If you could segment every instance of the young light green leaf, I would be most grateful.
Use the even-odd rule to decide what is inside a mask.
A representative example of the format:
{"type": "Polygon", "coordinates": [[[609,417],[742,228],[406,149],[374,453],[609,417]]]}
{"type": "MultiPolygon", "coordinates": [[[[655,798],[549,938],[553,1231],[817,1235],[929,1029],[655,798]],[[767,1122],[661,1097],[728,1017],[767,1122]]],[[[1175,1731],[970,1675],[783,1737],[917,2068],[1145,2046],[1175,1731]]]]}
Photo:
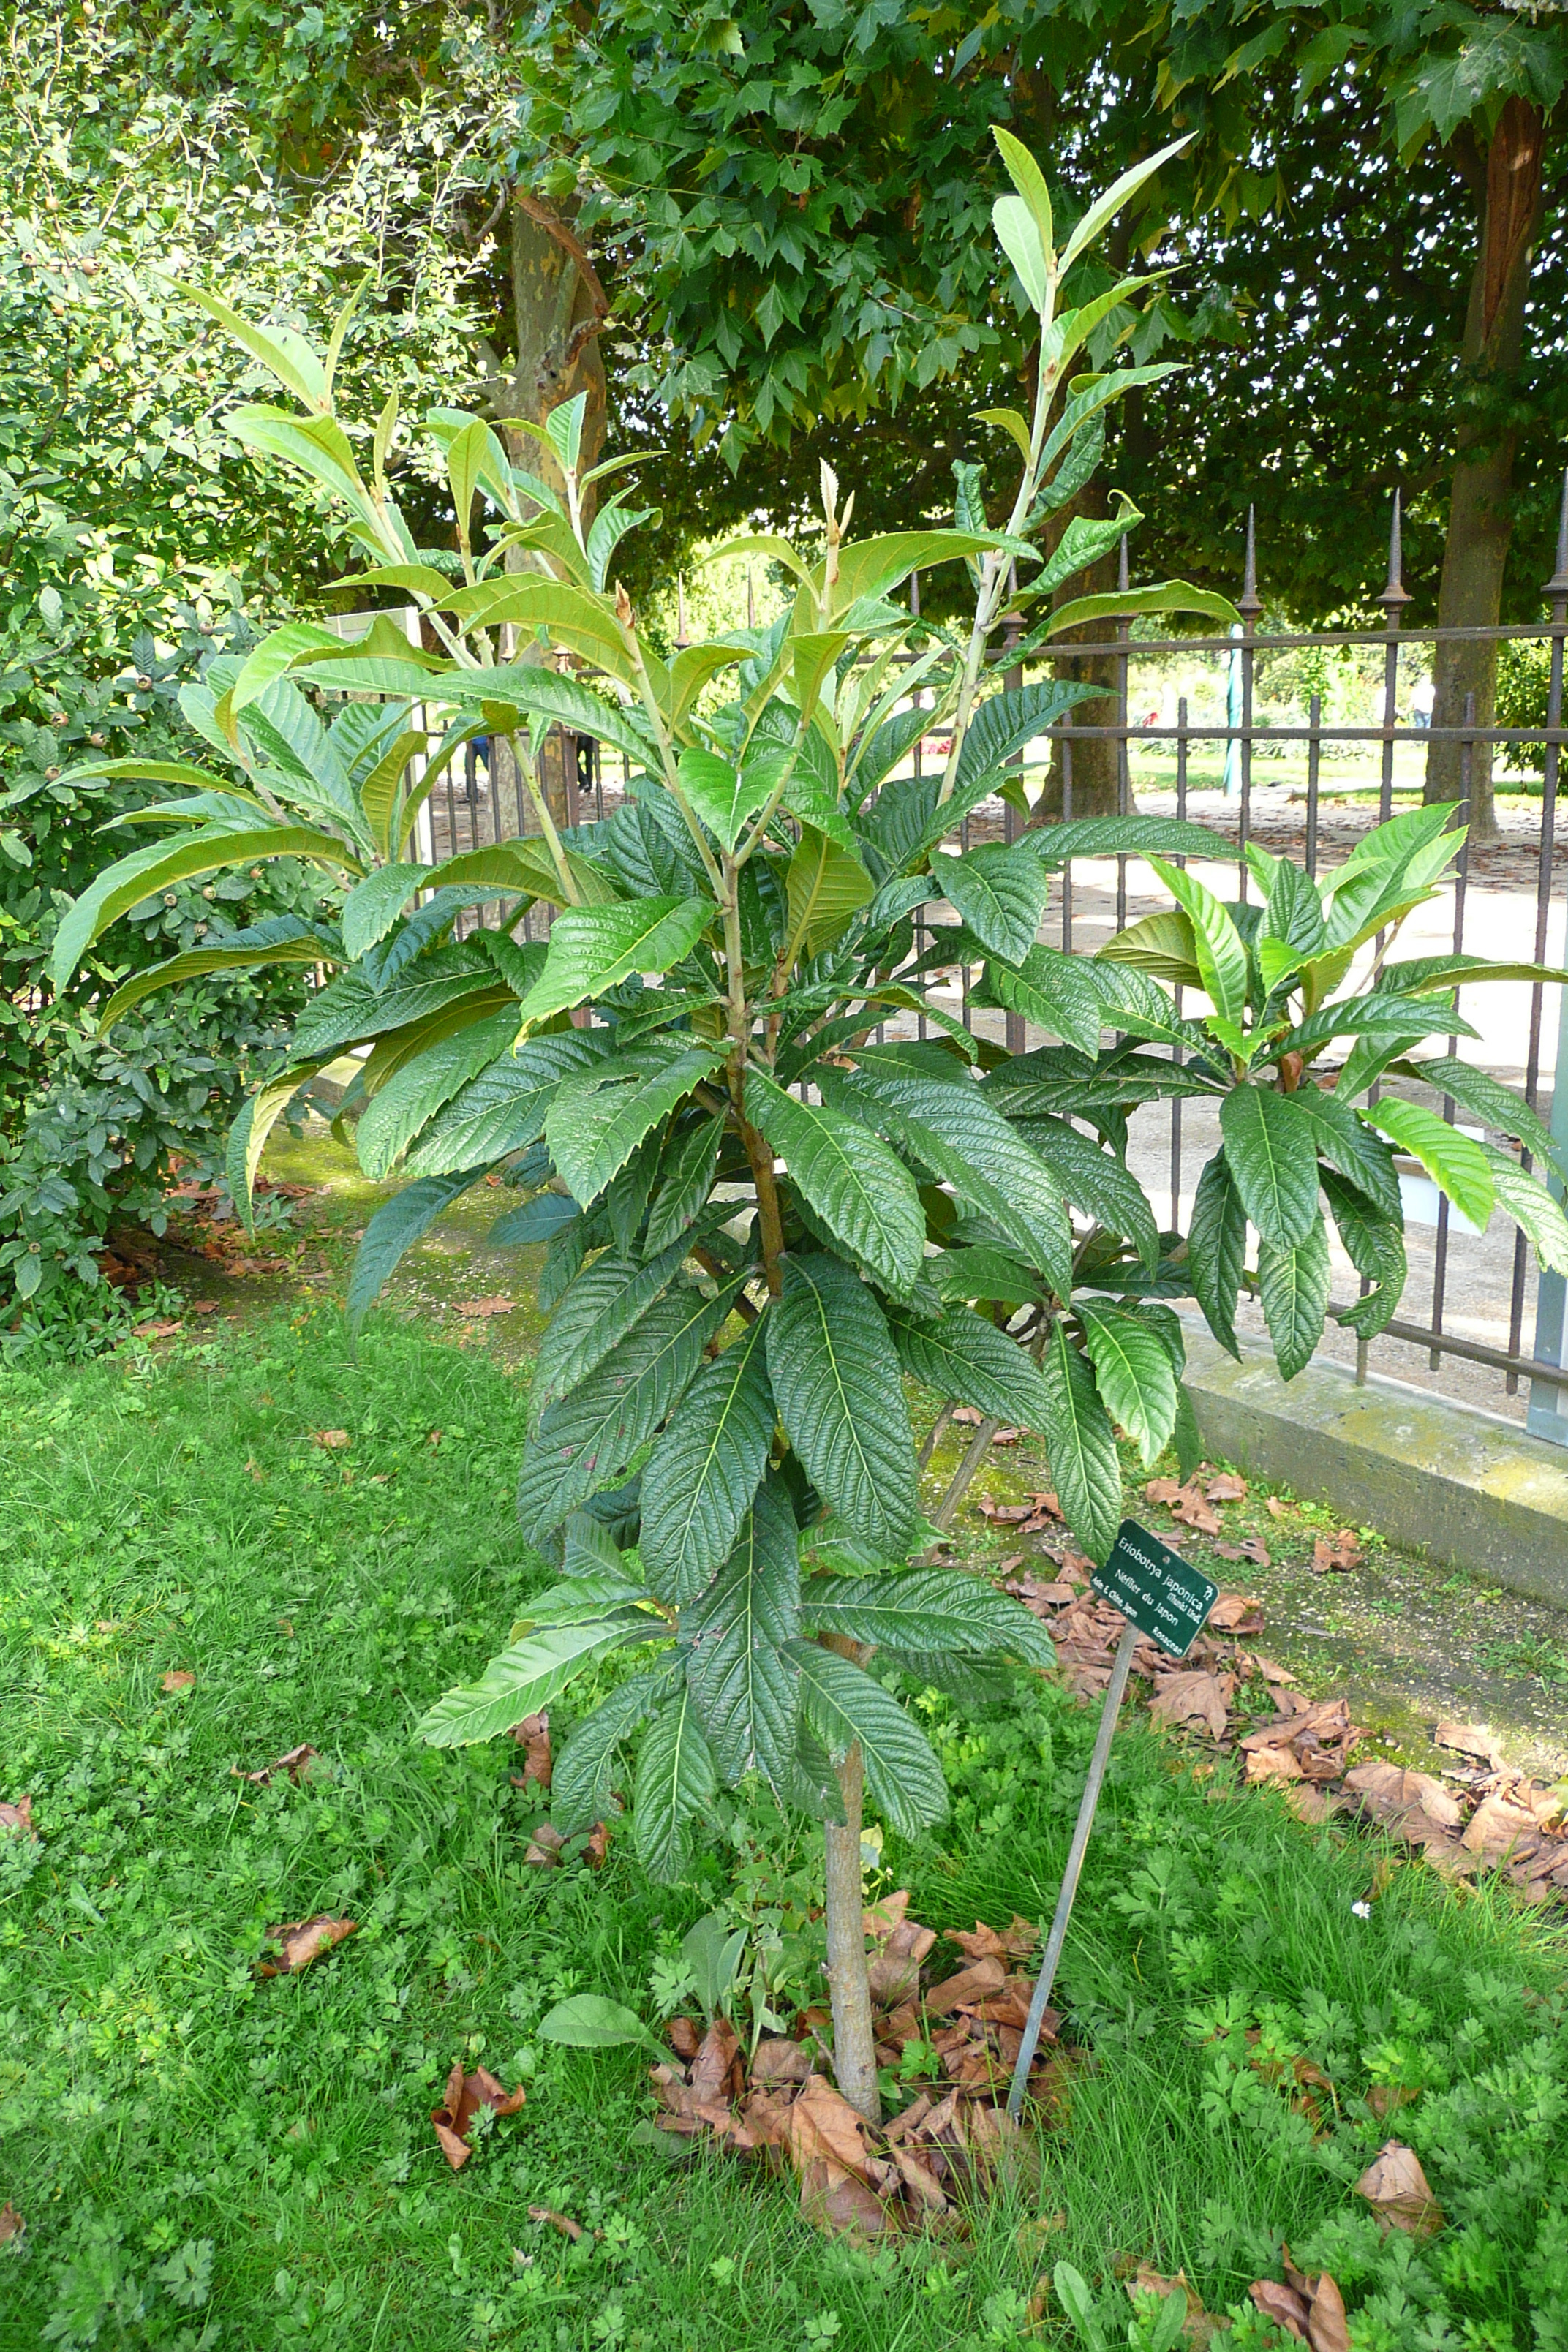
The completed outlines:
{"type": "Polygon", "coordinates": [[[1074,260],[1099,238],[1103,230],[1137,192],[1163,164],[1188,146],[1196,133],[1188,133],[1137,163],[1121,175],[1083,214],[1069,237],[1061,256],[1060,268],[1064,275],[1074,260]]]}
{"type": "Polygon", "coordinates": [[[572,1996],[555,2004],[538,2023],[537,2032],[543,2040],[567,2047],[600,2049],[639,2045],[651,2054],[657,2053],[661,2060],[667,2056],[667,2048],[630,2009],[602,1995],[588,1993],[572,1996]]]}
{"type": "Polygon", "coordinates": [[[1542,1269],[1558,1274],[1568,1273],[1568,1221],[1558,1200],[1507,1152],[1483,1143],[1482,1148],[1492,1179],[1498,1203],[1521,1227],[1532,1245],[1542,1269]]]}
{"type": "Polygon", "coordinates": [[[1019,139],[1004,126],[994,124],[991,131],[1007,173],[1032,215],[1043,250],[1049,255],[1053,249],[1053,215],[1047,187],[1037,162],[1019,139]]]}
{"type": "Polygon", "coordinates": [[[416,1727],[417,1735],[432,1745],[447,1747],[470,1744],[502,1735],[528,1715],[544,1707],[575,1678],[608,1652],[658,1630],[656,1622],[636,1612],[626,1611],[580,1625],[548,1627],[529,1635],[491,1660],[479,1684],[449,1691],[429,1709],[416,1727]]]}
{"type": "Polygon", "coordinates": [[[1246,1011],[1247,989],[1246,950],[1226,908],[1192,871],[1173,866],[1159,856],[1150,856],[1149,864],[1188,916],[1193,928],[1194,950],[1204,989],[1215,1013],[1227,1021],[1239,1024],[1246,1011]]]}
{"type": "Polygon", "coordinates": [[[1458,1210],[1483,1231],[1493,1208],[1496,1190],[1492,1169],[1481,1146],[1423,1106],[1398,1097],[1385,1097],[1359,1113],[1364,1121],[1415,1158],[1458,1210]]]}
{"type": "Polygon", "coordinates": [[[1047,250],[1031,207],[1022,195],[1005,194],[994,199],[992,210],[993,224],[998,243],[1014,267],[1030,306],[1043,317],[1050,305],[1050,285],[1047,250]]]}
{"type": "Polygon", "coordinates": [[[570,908],[560,915],[552,929],[544,971],[521,1005],[521,1021],[531,1027],[602,992],[636,973],[664,973],[689,955],[717,913],[708,899],[653,897],[633,903],[570,908]]]}
{"type": "Polygon", "coordinates": [[[803,824],[800,840],[791,857],[786,875],[789,961],[816,955],[841,934],[856,913],[875,897],[875,885],[858,860],[824,832],[810,824],[803,824]]]}
{"type": "Polygon", "coordinates": [[[420,1134],[433,1117],[479,1073],[489,1068],[511,1045],[517,1024],[515,1009],[510,1007],[468,1024],[453,1034],[437,1036],[403,1064],[372,1098],[358,1123],[354,1143],[362,1169],[374,1182],[384,1179],[410,1141],[420,1134]]]}

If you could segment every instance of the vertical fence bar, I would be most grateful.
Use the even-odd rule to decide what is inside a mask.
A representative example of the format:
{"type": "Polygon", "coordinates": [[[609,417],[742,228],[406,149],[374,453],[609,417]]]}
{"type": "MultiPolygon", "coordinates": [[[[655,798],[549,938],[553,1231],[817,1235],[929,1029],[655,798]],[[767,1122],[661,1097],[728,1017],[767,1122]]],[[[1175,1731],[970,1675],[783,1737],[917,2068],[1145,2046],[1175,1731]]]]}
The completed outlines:
{"type": "MultiPolygon", "coordinates": [[[[1543,762],[1542,809],[1538,869],[1534,961],[1544,963],[1549,932],[1559,762],[1549,745],[1543,762]]],[[[1544,982],[1533,983],[1524,1096],[1532,1108],[1537,1107],[1543,1013],[1544,982]]],[[[1516,1234],[1509,1352],[1518,1355],[1522,1329],[1527,1254],[1522,1229],[1516,1234]]],[[[1558,582],[1568,575],[1568,484],[1565,480],[1563,520],[1560,525],[1558,576],[1548,586],[1555,620],[1563,615],[1568,590],[1559,590],[1558,582]]],[[[1553,647],[1552,665],[1557,685],[1557,707],[1561,712],[1562,639],[1553,647]]],[[[1518,1375],[1508,1375],[1509,1394],[1517,1393],[1518,1375]]],[[[1521,1163],[1527,1171],[1533,1164],[1527,1151],[1521,1163]]],[[[1563,1083],[1561,1072],[1554,1083],[1563,1083]]]]}
{"type": "MultiPolygon", "coordinates": [[[[1010,1010],[1005,1015],[1005,1042],[1010,1054],[1023,1054],[1026,1045],[1026,1025],[1023,1016],[1010,1010]]],[[[1004,838],[1009,845],[1018,838],[1022,822],[1019,812],[1012,803],[1004,800],[1004,838]]],[[[1021,637],[1020,615],[1010,610],[1005,620],[1007,653],[1013,654],[1021,637]]],[[[1025,681],[1022,664],[1010,663],[1004,676],[1005,691],[1021,691],[1025,681]]],[[[1009,764],[1016,764],[1022,780],[1026,747],[1022,747],[1009,764]]],[[[1012,566],[1010,590],[1016,590],[1016,562],[1012,566]]]]}
{"type": "MultiPolygon", "coordinates": [[[[1117,733],[1114,739],[1117,762],[1117,814],[1124,817],[1130,810],[1129,734],[1129,656],[1124,651],[1117,656],[1117,733]]],[[[1127,891],[1126,887],[1127,859],[1124,854],[1117,855],[1116,929],[1120,932],[1126,925],[1127,891]]],[[[1124,593],[1130,587],[1128,540],[1124,533],[1119,546],[1118,589],[1124,593]]],[[[1129,623],[1125,616],[1118,616],[1115,626],[1118,643],[1125,646],[1129,635],[1129,623]]]]}
{"type": "MultiPolygon", "coordinates": [[[[1062,866],[1062,947],[1064,952],[1072,953],[1073,926],[1073,891],[1071,862],[1069,857],[1062,866]]],[[[1062,823],[1071,823],[1073,794],[1072,761],[1072,740],[1064,731],[1061,739],[1062,823]]]]}
{"type": "MultiPolygon", "coordinates": [[[[1248,504],[1243,589],[1237,606],[1242,616],[1243,635],[1241,645],[1241,699],[1239,845],[1244,853],[1249,838],[1254,689],[1256,656],[1253,643],[1263,604],[1257,590],[1255,508],[1248,504]]],[[[1249,875],[1244,854],[1239,866],[1239,898],[1245,903],[1248,893],[1249,875]]]]}
{"type": "MultiPolygon", "coordinates": [[[[1535,1357],[1561,1363],[1564,1358],[1564,1304],[1568,1283],[1561,1274],[1542,1273],[1538,1286],[1535,1357]]],[[[1526,1423],[1534,1433],[1568,1444],[1568,1389],[1550,1390],[1541,1381],[1532,1382],[1526,1423]]],[[[1554,577],[1544,585],[1552,620],[1560,631],[1568,621],[1568,475],[1564,475],[1554,577]]],[[[1561,990],[1558,1049],[1554,1070],[1552,1127],[1554,1136],[1568,1143],[1568,987],[1561,990]]],[[[1563,725],[1564,653],[1563,636],[1557,634],[1551,646],[1547,719],[1550,731],[1563,725]]],[[[1554,814],[1561,764],[1561,746],[1550,741],[1542,749],[1542,832],[1549,804],[1554,814]]]]}
{"type": "Polygon", "coordinates": [[[1306,821],[1305,862],[1308,877],[1315,881],[1318,868],[1321,707],[1321,697],[1314,693],[1310,698],[1306,821]]]}

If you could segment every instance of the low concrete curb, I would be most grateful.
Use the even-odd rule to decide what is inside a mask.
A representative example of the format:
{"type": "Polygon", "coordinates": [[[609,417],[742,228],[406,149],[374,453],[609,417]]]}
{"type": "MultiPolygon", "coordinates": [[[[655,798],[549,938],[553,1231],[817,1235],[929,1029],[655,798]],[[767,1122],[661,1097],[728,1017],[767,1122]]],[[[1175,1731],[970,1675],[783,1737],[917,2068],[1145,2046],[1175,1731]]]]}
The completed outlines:
{"type": "Polygon", "coordinates": [[[1473,1571],[1523,1594],[1568,1607],[1568,1451],[1529,1435],[1521,1425],[1422,1393],[1406,1383],[1373,1375],[1359,1388],[1348,1368],[1319,1362],[1286,1385],[1266,1352],[1244,1345],[1241,1363],[1227,1356],[1202,1326],[1187,1326],[1188,1386],[1206,1451],[1282,1484],[1443,1564],[1473,1571]]]}

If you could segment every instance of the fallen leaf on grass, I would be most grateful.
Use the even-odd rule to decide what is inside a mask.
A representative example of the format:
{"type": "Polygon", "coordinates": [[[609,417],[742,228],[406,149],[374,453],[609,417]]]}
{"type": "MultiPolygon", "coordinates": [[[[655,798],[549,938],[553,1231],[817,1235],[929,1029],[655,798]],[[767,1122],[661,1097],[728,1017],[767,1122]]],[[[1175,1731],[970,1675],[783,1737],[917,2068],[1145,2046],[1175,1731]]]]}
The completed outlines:
{"type": "MultiPolygon", "coordinates": [[[[544,2206],[531,2206],[528,2210],[530,2219],[541,2225],[551,2227],[574,2242],[581,2240],[584,2234],[584,2226],[569,2216],[544,2206]]],[[[465,2158],[468,2151],[464,2149],[465,2158]]]]}
{"type": "Polygon", "coordinates": [[[302,1743],[259,1769],[246,1773],[237,1766],[231,1767],[231,1776],[241,1778],[253,1785],[267,1786],[277,1773],[286,1771],[291,1780],[297,1784],[307,1776],[310,1764],[318,1753],[310,1745],[302,1743]]]}
{"type": "Polygon", "coordinates": [[[1202,2298],[1187,2283],[1184,2268],[1173,2278],[1162,2275],[1142,2263],[1127,2284],[1128,2294],[1134,2301],[1141,2293],[1154,2294],[1165,2299],[1175,2294],[1182,2295],[1184,2314],[1181,2339],[1198,2352],[1205,2352],[1217,2334],[1228,2328],[1229,2322],[1205,2310],[1202,2298]]]}
{"type": "Polygon", "coordinates": [[[1227,1472],[1213,1478],[1203,1490],[1210,1502],[1245,1501],[1248,1492],[1247,1483],[1242,1476],[1227,1472]]]}
{"type": "Polygon", "coordinates": [[[0,1803],[0,1830],[8,1830],[18,1835],[35,1837],[38,1834],[33,1828],[31,1816],[32,1801],[30,1794],[24,1794],[16,1804],[0,1803]]]}
{"type": "Polygon", "coordinates": [[[1248,2292],[1258,2311],[1299,2340],[1306,2341],[1310,2307],[1305,2298],[1281,2283],[1268,2280],[1253,2281],[1248,2292]]]}
{"type": "Polygon", "coordinates": [[[1415,2152],[1403,2144],[1392,2140],[1384,2145],[1355,2185],[1355,2192],[1368,2201],[1382,2229],[1397,2228],[1418,2239],[1433,2235],[1444,2226],[1445,2217],[1433,2196],[1415,2152]]]}
{"type": "Polygon", "coordinates": [[[552,1779],[552,1760],[548,1711],[542,1711],[527,1717],[512,1728],[510,1737],[524,1748],[523,1771],[510,1776],[512,1785],[521,1788],[535,1784],[542,1792],[549,1790],[552,1779]]]}
{"type": "Polygon", "coordinates": [[[1008,1928],[996,1930],[977,1922],[974,1930],[947,1930],[946,1939],[956,1943],[972,1960],[993,1958],[1004,1960],[1025,1958],[1033,1951],[1038,1941],[1038,1928],[1018,1915],[1015,1915],[1008,1928]]]}
{"type": "Polygon", "coordinates": [[[205,1317],[220,1312],[221,1302],[216,1299],[205,1298],[192,1302],[190,1311],[196,1315],[205,1317]]]}
{"type": "Polygon", "coordinates": [[[160,1688],[165,1693],[174,1693],[192,1686],[195,1679],[195,1672],[188,1670],[170,1670],[161,1678],[160,1688]]]}
{"type": "Polygon", "coordinates": [[[1433,1731],[1434,1743],[1440,1748],[1487,1762],[1495,1769],[1502,1769],[1504,1760],[1502,1751],[1488,1733],[1479,1727],[1444,1719],[1436,1722],[1433,1731]]]}
{"type": "Polygon", "coordinates": [[[1271,1496],[1266,1498],[1266,1507],[1271,1517],[1278,1521],[1283,1521],[1288,1517],[1292,1507],[1279,1496],[1271,1496]]]}
{"type": "Polygon", "coordinates": [[[1308,2320],[1308,2339],[1313,2352],[1351,2352],[1347,2316],[1341,2293],[1334,2279],[1325,2272],[1319,2276],[1313,2288],[1308,2320]]]}
{"type": "MultiPolygon", "coordinates": [[[[792,2083],[804,2083],[813,2072],[813,2053],[806,2043],[782,2037],[764,2037],[759,2042],[751,2063],[750,2074],[752,2083],[767,2087],[792,2083]]],[[[697,2055],[694,2048],[680,2053],[689,2059],[697,2055]]]]}
{"type": "Polygon", "coordinates": [[[1002,1990],[1007,1977],[1001,1959],[990,1954],[974,1960],[971,1966],[931,1990],[926,1996],[925,2009],[931,2017],[943,2017],[961,2005],[975,2002],[1002,1990]]]}
{"type": "Polygon", "coordinates": [[[8,2200],[4,2206],[0,2206],[0,2245],[22,2236],[26,2227],[23,2218],[8,2200]]]}
{"type": "Polygon", "coordinates": [[[797,2169],[803,2172],[814,2162],[821,2159],[841,2170],[864,2175],[867,2160],[865,2121],[821,2074],[807,2076],[789,2113],[789,2139],[791,2154],[797,2169]]]}
{"type": "Polygon", "coordinates": [[[1397,1824],[1415,1808],[1439,1828],[1456,1828],[1463,1818],[1458,1803],[1436,1777],[1403,1769],[1386,1760],[1376,1759],[1357,1766],[1346,1775],[1346,1787],[1363,1795],[1377,1817],[1397,1824]]]}
{"type": "Polygon", "coordinates": [[[473,1318],[486,1318],[513,1311],[515,1302],[509,1297],[496,1295],[460,1303],[459,1311],[464,1317],[473,1318]]]}
{"type": "Polygon", "coordinates": [[[1419,2088],[1407,2085],[1376,2084],[1368,2089],[1365,2101],[1373,2115],[1379,2120],[1385,2120],[1387,2116],[1402,2107],[1415,2102],[1421,2095],[1419,2088]]]}
{"type": "Polygon", "coordinates": [[[1520,1847],[1531,1852],[1538,1842],[1538,1825],[1534,1811],[1499,1792],[1486,1797],[1463,1832],[1461,1842],[1466,1850],[1495,1863],[1520,1847]]]}
{"type": "Polygon", "coordinates": [[[1220,1533],[1221,1521],[1217,1513],[1205,1499],[1196,1477],[1184,1486],[1171,1478],[1156,1478],[1146,1483],[1145,1495],[1150,1501],[1165,1506],[1178,1522],[1200,1533],[1211,1536],[1220,1533]]]}
{"type": "Polygon", "coordinates": [[[268,1927],[267,1937],[281,1945],[279,1959],[263,1959],[257,1965],[256,1975],[264,1979],[300,1971],[323,1952],[357,1932],[357,1923],[348,1918],[321,1913],[305,1921],[268,1927]]]}
{"type": "MultiPolygon", "coordinates": [[[[1216,1600],[1206,1622],[1206,1629],[1213,1632],[1250,1633],[1262,1630],[1264,1620],[1263,1602],[1255,1596],[1236,1592],[1222,1592],[1216,1600]]],[[[1257,1564],[1268,1565],[1266,1559],[1257,1564]]]]}
{"type": "Polygon", "coordinates": [[[1217,1556],[1228,1559],[1245,1559],[1264,1569],[1271,1567],[1271,1558],[1260,1538],[1250,1538],[1237,1545],[1215,1543],[1214,1549],[1217,1556]]]}
{"type": "Polygon", "coordinates": [[[1332,1538],[1319,1537],[1315,1539],[1310,1565],[1314,1573],[1345,1571],[1359,1566],[1364,1557],[1354,1529],[1342,1528],[1332,1538]]]}
{"type": "Polygon", "coordinates": [[[879,2238],[894,2226],[888,2208],[860,2177],[820,2158],[810,2160],[801,2170],[800,2209],[804,2219],[826,2234],[861,2242],[879,2238]]]}
{"type": "Polygon", "coordinates": [[[525,1866],[553,1867],[558,1866],[566,1841],[548,1820],[538,1824],[526,1849],[523,1859],[525,1866]]]}
{"type": "Polygon", "coordinates": [[[161,1339],[175,1335],[184,1328],[179,1321],[157,1320],[132,1326],[132,1336],[140,1339],[161,1339]]]}
{"type": "Polygon", "coordinates": [[[1150,1704],[1151,1720],[1157,1725],[1180,1725],[1194,1719],[1203,1721],[1215,1739],[1223,1738],[1226,1727],[1229,1696],[1234,1689],[1234,1676],[1220,1677],[1204,1671],[1184,1671],[1163,1677],[1150,1704]]]}
{"type": "Polygon", "coordinates": [[[347,1447],[351,1443],[351,1433],[345,1429],[318,1431],[310,1433],[310,1442],[320,1447],[329,1450],[336,1450],[347,1447]]]}
{"type": "MultiPolygon", "coordinates": [[[[481,2066],[465,2076],[461,2060],[455,2063],[448,2075],[442,2105],[431,2112],[431,2120],[443,2152],[453,2170],[460,2170],[473,2152],[467,2137],[480,2106],[490,2108],[498,2116],[513,2114],[524,2104],[525,2093],[521,2086],[508,2095],[498,2079],[481,2066]]],[[[581,2235],[580,2229],[568,2233],[581,2235]]]]}
{"type": "Polygon", "coordinates": [[[1274,1781],[1300,1781],[1304,1777],[1301,1766],[1290,1748],[1285,1745],[1265,1745],[1247,1752],[1246,1777],[1249,1783],[1274,1781]]]}

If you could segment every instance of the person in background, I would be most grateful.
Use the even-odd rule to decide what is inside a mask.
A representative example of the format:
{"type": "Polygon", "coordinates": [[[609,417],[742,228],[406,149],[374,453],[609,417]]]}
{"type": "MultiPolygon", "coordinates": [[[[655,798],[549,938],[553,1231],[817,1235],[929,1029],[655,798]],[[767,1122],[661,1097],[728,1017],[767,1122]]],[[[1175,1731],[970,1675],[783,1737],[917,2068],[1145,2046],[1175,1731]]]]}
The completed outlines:
{"type": "Polygon", "coordinates": [[[1435,687],[1430,677],[1424,677],[1417,680],[1411,691],[1410,703],[1412,723],[1415,728],[1425,730],[1430,727],[1435,703],[1435,687]]]}

